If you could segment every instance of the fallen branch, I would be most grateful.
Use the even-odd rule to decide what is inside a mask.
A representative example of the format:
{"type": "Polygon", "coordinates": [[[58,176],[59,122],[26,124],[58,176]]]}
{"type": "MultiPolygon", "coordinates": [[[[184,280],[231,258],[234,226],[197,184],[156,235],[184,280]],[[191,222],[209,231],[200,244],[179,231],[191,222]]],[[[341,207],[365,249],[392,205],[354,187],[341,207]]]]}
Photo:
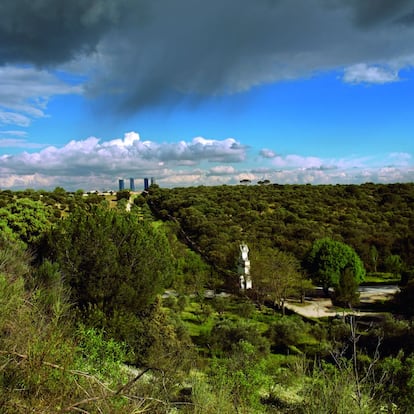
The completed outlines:
{"type": "Polygon", "coordinates": [[[135,377],[127,383],[120,387],[114,394],[114,395],[118,395],[124,390],[129,388],[137,381],[147,372],[152,369],[151,367],[147,367],[140,373],[135,377]]]}

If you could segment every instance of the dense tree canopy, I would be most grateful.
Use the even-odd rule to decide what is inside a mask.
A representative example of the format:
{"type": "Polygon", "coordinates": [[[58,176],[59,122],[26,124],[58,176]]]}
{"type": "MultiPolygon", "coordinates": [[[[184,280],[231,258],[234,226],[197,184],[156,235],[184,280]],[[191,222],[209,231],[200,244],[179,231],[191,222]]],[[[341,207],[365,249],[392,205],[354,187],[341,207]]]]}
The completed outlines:
{"type": "Polygon", "coordinates": [[[169,221],[172,217],[180,223],[181,227],[202,252],[217,265],[226,268],[234,266],[235,249],[243,240],[251,244],[276,248],[293,254],[298,260],[302,261],[316,239],[327,237],[344,242],[355,250],[369,272],[383,272],[387,270],[386,260],[391,255],[399,255],[405,267],[409,269],[414,267],[414,239],[412,235],[412,229],[414,225],[414,184],[377,184],[368,183],[360,185],[279,185],[194,187],[167,189],[155,188],[150,190],[149,203],[158,217],[169,221]]]}
{"type": "Polygon", "coordinates": [[[331,287],[344,287],[343,279],[348,281],[350,274],[356,283],[354,286],[358,286],[364,279],[365,275],[365,270],[362,262],[354,250],[349,246],[343,243],[328,238],[324,238],[315,241],[310,252],[307,257],[306,265],[314,283],[322,286],[326,292],[331,287]]]}
{"type": "Polygon", "coordinates": [[[80,208],[59,223],[49,236],[48,256],[59,264],[64,278],[71,288],[73,298],[81,309],[86,310],[91,306],[96,307],[109,316],[116,310],[124,310],[135,314],[144,309],[154,300],[156,294],[160,293],[171,282],[172,259],[167,239],[162,233],[149,224],[139,219],[135,215],[100,207],[96,207],[88,211],[80,208]]]}
{"type": "Polygon", "coordinates": [[[0,208],[0,229],[8,234],[12,237],[20,240],[27,244],[31,244],[35,242],[50,225],[54,218],[52,209],[50,207],[46,206],[40,201],[36,201],[29,198],[11,198],[5,206],[0,208]]]}

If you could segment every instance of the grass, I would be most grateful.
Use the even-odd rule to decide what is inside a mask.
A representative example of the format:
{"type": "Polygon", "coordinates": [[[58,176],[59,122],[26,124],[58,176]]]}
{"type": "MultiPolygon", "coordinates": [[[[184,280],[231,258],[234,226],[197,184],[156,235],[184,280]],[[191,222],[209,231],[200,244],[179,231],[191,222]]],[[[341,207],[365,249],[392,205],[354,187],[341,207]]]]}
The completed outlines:
{"type": "Polygon", "coordinates": [[[392,273],[374,272],[370,272],[372,273],[367,273],[363,284],[365,285],[374,284],[396,284],[400,283],[401,279],[400,277],[395,275],[392,273]]]}
{"type": "MultiPolygon", "coordinates": [[[[201,355],[209,355],[210,350],[209,345],[209,338],[212,331],[215,326],[223,321],[231,321],[237,326],[238,324],[243,325],[246,323],[250,326],[254,325],[258,335],[262,335],[266,337],[268,332],[272,326],[281,324],[281,333],[283,336],[283,331],[289,332],[289,326],[296,331],[295,326],[304,319],[299,316],[283,316],[278,312],[263,305],[260,309],[254,306],[249,311],[247,316],[239,310],[244,310],[245,300],[237,297],[229,297],[224,300],[202,299],[190,296],[185,308],[178,312],[188,334],[201,355]]],[[[304,354],[314,355],[326,348],[324,340],[316,338],[311,327],[305,321],[303,327],[298,329],[301,332],[296,332],[296,338],[293,343],[282,345],[272,350],[272,352],[289,353],[293,355],[299,355],[304,354]]],[[[324,321],[318,320],[324,326],[324,321]]],[[[174,309],[177,309],[175,304],[174,309]]]]}
{"type": "Polygon", "coordinates": [[[191,337],[197,337],[202,336],[209,333],[214,325],[217,319],[218,315],[216,312],[207,312],[203,310],[199,302],[192,301],[185,308],[181,313],[180,316],[188,332],[191,337]]]}

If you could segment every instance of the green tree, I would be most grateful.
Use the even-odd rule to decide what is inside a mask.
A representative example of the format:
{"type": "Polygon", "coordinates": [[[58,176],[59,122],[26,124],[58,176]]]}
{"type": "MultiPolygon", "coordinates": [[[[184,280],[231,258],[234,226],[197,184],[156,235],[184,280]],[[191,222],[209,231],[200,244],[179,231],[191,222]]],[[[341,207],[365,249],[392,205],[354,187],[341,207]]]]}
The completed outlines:
{"type": "Polygon", "coordinates": [[[350,267],[346,267],[341,273],[338,285],[335,287],[335,291],[333,297],[333,301],[336,305],[350,307],[359,303],[358,283],[356,279],[353,271],[350,267]]]}
{"type": "Polygon", "coordinates": [[[311,283],[303,277],[299,262],[292,254],[286,253],[277,249],[265,248],[260,251],[253,250],[251,256],[251,271],[254,289],[262,299],[270,298],[279,309],[284,313],[285,307],[285,302],[288,297],[301,297],[305,289],[310,287],[311,283]]]}
{"type": "Polygon", "coordinates": [[[306,335],[309,330],[309,326],[304,322],[302,318],[296,315],[285,317],[281,317],[274,320],[270,325],[267,333],[274,351],[275,349],[284,351],[288,350],[290,346],[297,346],[306,335]]]}
{"type": "Polygon", "coordinates": [[[370,247],[369,254],[370,252],[370,257],[373,267],[373,271],[376,272],[377,272],[377,267],[379,256],[378,250],[377,249],[375,245],[373,245],[370,247]]]}
{"type": "MultiPolygon", "coordinates": [[[[29,258],[22,242],[5,242],[5,238],[0,233],[0,412],[18,414],[29,413],[61,413],[65,412],[108,413],[169,412],[167,408],[162,411],[157,406],[168,407],[168,401],[163,401],[165,394],[153,392],[156,384],[160,388],[166,384],[164,378],[157,381],[154,375],[151,379],[151,387],[146,383],[141,387],[139,380],[143,371],[137,374],[127,369],[124,364],[128,357],[126,344],[106,338],[102,330],[74,326],[69,298],[58,283],[59,277],[56,266],[46,261],[37,272],[38,284],[31,289],[27,290],[27,280],[31,278],[30,274],[29,258]]],[[[166,324],[157,324],[157,328],[163,328],[166,324]]]]}
{"type": "Polygon", "coordinates": [[[102,206],[92,206],[90,211],[78,209],[67,218],[61,221],[49,235],[48,246],[48,256],[59,264],[64,278],[71,288],[72,298],[83,312],[93,308],[100,310],[107,317],[111,317],[115,310],[137,313],[148,307],[159,293],[171,282],[172,258],[166,237],[160,230],[145,222],[139,220],[135,215],[106,208],[102,206]]]}
{"type": "Polygon", "coordinates": [[[11,203],[5,208],[0,208],[0,228],[3,226],[8,233],[7,227],[11,229],[15,234],[15,236],[21,239],[24,243],[29,244],[35,243],[50,226],[52,219],[52,208],[46,206],[40,201],[34,201],[28,198],[19,198],[11,203]]]}
{"type": "Polygon", "coordinates": [[[387,257],[384,264],[387,271],[391,273],[396,277],[400,276],[402,271],[404,267],[404,264],[400,256],[396,254],[392,254],[387,257]]]}
{"type": "Polygon", "coordinates": [[[58,202],[64,202],[67,196],[67,193],[65,189],[61,187],[56,187],[50,194],[53,199],[58,202]]]}
{"type": "Polygon", "coordinates": [[[119,201],[123,199],[128,200],[130,197],[130,191],[128,190],[121,190],[116,193],[116,200],[119,201]]]}
{"type": "Polygon", "coordinates": [[[321,285],[327,295],[329,287],[338,288],[341,280],[346,272],[352,272],[354,278],[356,283],[355,288],[364,280],[365,274],[365,270],[362,261],[353,249],[347,244],[327,238],[323,238],[315,241],[307,257],[306,266],[315,284],[321,285]]]}

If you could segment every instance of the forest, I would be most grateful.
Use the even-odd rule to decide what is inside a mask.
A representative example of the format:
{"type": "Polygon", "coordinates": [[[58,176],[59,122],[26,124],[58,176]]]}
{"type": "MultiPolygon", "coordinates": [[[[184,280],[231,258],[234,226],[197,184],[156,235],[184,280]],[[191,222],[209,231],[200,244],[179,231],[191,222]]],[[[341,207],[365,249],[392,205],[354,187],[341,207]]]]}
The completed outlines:
{"type": "Polygon", "coordinates": [[[154,185],[145,193],[131,193],[126,190],[109,194],[69,192],[59,187],[53,190],[0,191],[0,413],[181,413],[185,414],[338,413],[414,413],[414,184],[310,185],[280,185],[263,182],[257,185],[245,185],[164,189],[154,185]],[[286,303],[312,300],[316,293],[329,297],[338,312],[334,317],[306,318],[287,309],[286,303]],[[372,303],[368,313],[360,304],[358,286],[398,284],[400,290],[390,299],[372,303]],[[249,246],[253,290],[240,290],[237,263],[240,243],[249,246]]]}

